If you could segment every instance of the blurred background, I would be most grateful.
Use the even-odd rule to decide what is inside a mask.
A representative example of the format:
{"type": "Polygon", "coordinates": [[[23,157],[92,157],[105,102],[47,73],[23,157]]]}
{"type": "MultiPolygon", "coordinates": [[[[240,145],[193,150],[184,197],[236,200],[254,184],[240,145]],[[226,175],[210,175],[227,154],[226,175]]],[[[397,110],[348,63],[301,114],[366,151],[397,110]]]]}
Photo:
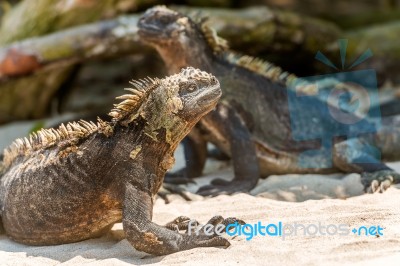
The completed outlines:
{"type": "Polygon", "coordinates": [[[349,39],[345,68],[338,71],[345,71],[369,47],[374,56],[356,68],[362,69],[373,68],[377,72],[382,101],[386,106],[384,115],[398,112],[397,98],[400,94],[400,0],[338,0],[334,1],[320,0],[249,0],[245,1],[223,0],[189,0],[183,1],[133,0],[35,0],[13,1],[0,1],[0,150],[14,140],[42,127],[54,126],[62,122],[84,118],[88,120],[105,115],[130,79],[137,79],[145,77],[161,77],[166,75],[166,69],[155,51],[143,45],[138,38],[136,24],[140,14],[153,5],[162,4],[192,16],[208,17],[208,23],[219,35],[227,40],[232,50],[262,58],[300,76],[333,73],[337,71],[314,59],[317,52],[321,52],[335,64],[341,66],[337,39],[349,39]]]}

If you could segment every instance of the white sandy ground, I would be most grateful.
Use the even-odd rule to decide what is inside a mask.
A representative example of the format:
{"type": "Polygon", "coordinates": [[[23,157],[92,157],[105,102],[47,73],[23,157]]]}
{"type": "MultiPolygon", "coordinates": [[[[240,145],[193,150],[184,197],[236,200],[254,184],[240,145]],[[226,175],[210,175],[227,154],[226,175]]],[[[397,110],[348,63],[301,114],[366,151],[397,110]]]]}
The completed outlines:
{"type": "MultiPolygon", "coordinates": [[[[244,220],[248,223],[276,223],[280,221],[284,223],[323,224],[347,224],[351,227],[379,225],[384,228],[382,237],[356,236],[351,233],[347,236],[299,236],[292,236],[283,241],[280,237],[258,236],[247,242],[243,236],[229,237],[231,245],[228,249],[216,248],[199,248],[159,257],[155,257],[135,250],[124,237],[121,224],[116,224],[111,232],[104,237],[66,245],[43,247],[30,247],[13,242],[4,235],[0,235],[0,265],[127,265],[131,264],[140,265],[146,264],[163,265],[278,265],[400,265],[400,186],[394,187],[382,194],[363,194],[359,176],[355,174],[347,175],[337,174],[328,176],[308,175],[296,175],[274,176],[260,181],[258,185],[250,194],[238,194],[231,196],[222,195],[214,198],[206,198],[188,193],[193,201],[187,202],[176,195],[169,197],[171,204],[165,204],[162,199],[157,200],[154,209],[154,221],[162,225],[180,215],[185,215],[204,223],[213,216],[218,214],[227,217],[235,216],[244,220]]],[[[189,185],[188,190],[193,192],[214,177],[228,178],[233,175],[230,165],[209,161],[207,166],[208,176],[197,180],[197,184],[189,185]]],[[[181,150],[177,154],[177,167],[184,165],[181,150]]],[[[399,171],[400,163],[390,164],[399,171]]]]}

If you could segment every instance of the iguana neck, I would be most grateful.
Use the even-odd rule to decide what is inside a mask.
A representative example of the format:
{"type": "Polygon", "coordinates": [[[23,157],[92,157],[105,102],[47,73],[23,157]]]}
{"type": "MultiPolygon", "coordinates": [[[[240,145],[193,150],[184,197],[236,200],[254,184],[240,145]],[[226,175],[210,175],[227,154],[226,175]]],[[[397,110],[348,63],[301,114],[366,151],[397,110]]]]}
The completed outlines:
{"type": "Polygon", "coordinates": [[[123,195],[123,184],[129,183],[151,195],[155,195],[162,183],[165,172],[174,164],[173,157],[174,147],[165,141],[165,135],[162,129],[157,136],[157,140],[144,133],[143,129],[145,125],[144,121],[139,123],[134,123],[124,126],[117,124],[113,127],[113,134],[104,141],[97,142],[104,147],[98,154],[92,154],[92,156],[97,156],[98,160],[93,160],[101,164],[98,166],[102,169],[100,174],[107,173],[106,177],[111,185],[110,192],[114,197],[118,198],[123,195]]]}
{"type": "Polygon", "coordinates": [[[173,154],[175,146],[168,143],[165,129],[160,129],[152,135],[148,134],[145,129],[147,126],[144,121],[137,124],[134,122],[127,126],[117,125],[114,128],[114,133],[111,141],[116,143],[116,152],[118,155],[118,160],[127,160],[138,161],[139,157],[143,157],[142,162],[153,169],[154,166],[160,166],[166,154],[173,154]]]}
{"type": "Polygon", "coordinates": [[[166,65],[170,74],[178,73],[182,68],[189,66],[195,67],[207,72],[211,70],[212,66],[213,56],[211,52],[207,47],[203,47],[196,45],[192,46],[190,51],[182,50],[184,49],[177,47],[173,47],[171,44],[171,48],[166,49],[165,47],[157,47],[158,51],[166,65]]]}

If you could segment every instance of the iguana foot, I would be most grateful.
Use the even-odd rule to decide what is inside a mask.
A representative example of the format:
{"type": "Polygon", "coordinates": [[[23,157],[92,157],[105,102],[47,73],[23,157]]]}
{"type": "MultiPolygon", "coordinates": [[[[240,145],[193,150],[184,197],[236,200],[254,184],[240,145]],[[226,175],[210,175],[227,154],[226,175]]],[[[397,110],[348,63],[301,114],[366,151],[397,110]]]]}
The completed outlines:
{"type": "Polygon", "coordinates": [[[187,201],[192,201],[192,200],[189,196],[185,194],[186,190],[183,189],[178,186],[179,185],[169,184],[163,183],[162,187],[160,189],[157,194],[158,196],[164,200],[166,204],[170,203],[169,198],[168,200],[168,195],[175,194],[179,195],[180,196],[187,201]]]}
{"type": "Polygon", "coordinates": [[[364,190],[368,193],[372,193],[379,192],[381,193],[385,191],[393,184],[399,183],[400,181],[400,174],[392,170],[379,170],[381,171],[371,172],[366,172],[362,173],[361,177],[361,181],[364,186],[364,190]]]}
{"type": "Polygon", "coordinates": [[[216,179],[211,182],[211,185],[207,185],[199,188],[199,190],[195,193],[204,196],[215,196],[223,194],[227,194],[228,195],[241,192],[248,192],[255,186],[251,183],[253,182],[239,181],[228,181],[221,179],[216,179]]]}
{"type": "Polygon", "coordinates": [[[177,232],[185,230],[185,235],[196,236],[202,238],[209,239],[220,236],[226,230],[226,226],[237,223],[238,224],[243,225],[246,223],[242,220],[238,219],[234,217],[224,218],[220,215],[216,215],[209,220],[205,225],[200,225],[197,220],[190,219],[189,217],[184,216],[180,216],[168,223],[164,226],[169,229],[177,232]]]}
{"type": "Polygon", "coordinates": [[[180,216],[172,221],[166,224],[165,229],[166,228],[177,233],[181,231],[185,230],[186,232],[182,234],[182,242],[183,250],[192,248],[197,247],[214,247],[221,246],[226,248],[230,246],[230,242],[220,235],[225,232],[228,225],[237,223],[242,225],[246,223],[245,222],[234,217],[230,217],[225,219],[221,216],[214,216],[208,221],[206,225],[200,225],[197,221],[185,216],[180,216]]]}
{"type": "Polygon", "coordinates": [[[184,184],[195,183],[192,179],[187,177],[184,172],[185,170],[184,168],[173,173],[166,173],[165,177],[164,178],[164,183],[175,184],[184,184]]]}

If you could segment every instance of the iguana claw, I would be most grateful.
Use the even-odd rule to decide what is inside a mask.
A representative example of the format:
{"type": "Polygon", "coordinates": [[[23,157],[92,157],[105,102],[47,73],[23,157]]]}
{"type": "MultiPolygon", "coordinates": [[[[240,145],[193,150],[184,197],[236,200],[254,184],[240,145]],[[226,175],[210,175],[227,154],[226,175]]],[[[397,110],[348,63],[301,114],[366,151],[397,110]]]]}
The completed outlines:
{"type": "Polygon", "coordinates": [[[181,230],[188,230],[188,226],[190,222],[194,225],[197,226],[200,224],[195,220],[190,219],[189,217],[183,216],[179,216],[172,221],[166,224],[165,227],[168,229],[179,232],[181,230]]]}
{"type": "Polygon", "coordinates": [[[183,235],[183,240],[185,247],[212,247],[221,246],[226,248],[230,246],[229,241],[223,237],[220,236],[220,234],[226,231],[226,225],[237,223],[242,225],[246,223],[242,220],[233,217],[225,218],[219,215],[213,217],[204,225],[200,225],[196,220],[192,220],[188,217],[184,216],[180,216],[165,225],[166,228],[175,232],[178,232],[183,230],[187,231],[183,235]]]}
{"type": "Polygon", "coordinates": [[[381,193],[387,190],[392,184],[399,183],[400,181],[400,174],[392,170],[380,170],[380,171],[369,173],[366,172],[361,175],[361,181],[364,186],[364,188],[365,192],[370,193],[380,192],[381,193]]]}

